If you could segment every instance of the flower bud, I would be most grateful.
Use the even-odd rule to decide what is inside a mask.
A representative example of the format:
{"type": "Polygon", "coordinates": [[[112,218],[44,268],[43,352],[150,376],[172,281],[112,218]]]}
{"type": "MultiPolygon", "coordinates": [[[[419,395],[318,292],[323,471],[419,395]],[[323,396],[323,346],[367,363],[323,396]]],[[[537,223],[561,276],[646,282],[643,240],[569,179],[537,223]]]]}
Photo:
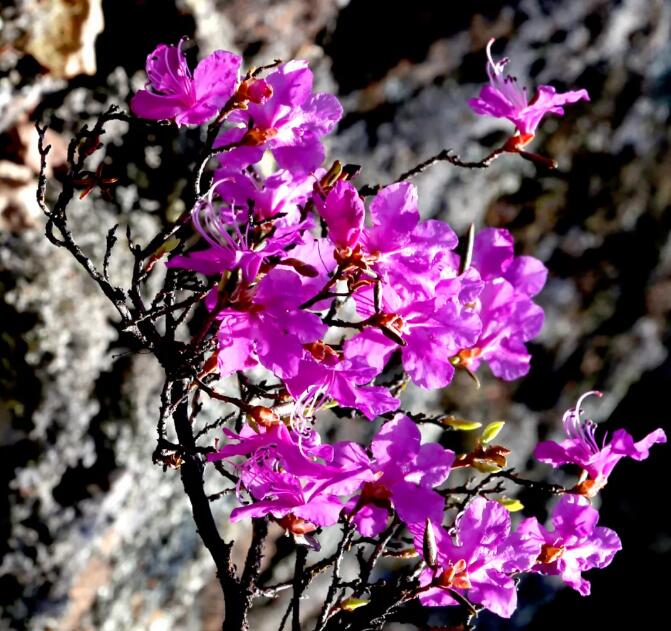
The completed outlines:
{"type": "Polygon", "coordinates": [[[423,557],[428,566],[432,568],[436,567],[437,561],[437,546],[435,536],[435,534],[431,520],[427,517],[423,540],[423,557]]]}
{"type": "Polygon", "coordinates": [[[261,426],[268,428],[281,422],[279,418],[272,409],[265,406],[251,406],[248,411],[248,415],[251,420],[261,426]]]}

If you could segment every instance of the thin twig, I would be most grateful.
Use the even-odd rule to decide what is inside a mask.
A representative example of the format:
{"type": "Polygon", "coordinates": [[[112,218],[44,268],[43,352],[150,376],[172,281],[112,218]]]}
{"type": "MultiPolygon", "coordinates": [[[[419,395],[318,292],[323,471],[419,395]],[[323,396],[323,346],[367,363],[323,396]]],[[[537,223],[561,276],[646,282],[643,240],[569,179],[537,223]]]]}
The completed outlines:
{"type": "Polygon", "coordinates": [[[343,534],[337,549],[336,556],[333,566],[332,580],[326,596],[317,622],[315,626],[315,631],[322,631],[324,628],[337,593],[340,576],[340,570],[345,551],[354,533],[354,528],[351,524],[347,523],[343,527],[343,534]]]}
{"type": "MultiPolygon", "coordinates": [[[[441,151],[437,154],[413,167],[400,175],[393,183],[398,183],[407,180],[423,172],[438,162],[447,162],[458,167],[470,169],[481,169],[489,167],[495,160],[507,151],[501,148],[495,150],[480,161],[471,162],[462,160],[453,150],[448,148],[441,151]]],[[[366,185],[359,191],[362,196],[368,196],[373,195],[381,189],[383,185],[366,185]]]]}
{"type": "Polygon", "coordinates": [[[304,567],[308,552],[307,546],[303,545],[297,545],[294,573],[294,578],[292,604],[293,615],[292,616],[292,631],[301,631],[300,624],[300,598],[305,586],[304,567]]]}

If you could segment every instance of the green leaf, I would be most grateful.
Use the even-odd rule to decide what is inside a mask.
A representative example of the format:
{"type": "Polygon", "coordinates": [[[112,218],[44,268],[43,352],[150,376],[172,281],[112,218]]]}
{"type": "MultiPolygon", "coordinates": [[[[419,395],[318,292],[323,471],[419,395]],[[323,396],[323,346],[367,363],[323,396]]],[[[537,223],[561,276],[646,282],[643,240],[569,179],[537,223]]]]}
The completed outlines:
{"type": "Polygon", "coordinates": [[[349,597],[340,603],[341,609],[348,611],[352,611],[360,607],[367,605],[370,601],[358,598],[353,597],[349,597]]]}
{"type": "Polygon", "coordinates": [[[468,420],[464,419],[460,419],[453,417],[448,417],[441,420],[441,425],[448,426],[456,430],[463,431],[471,431],[480,428],[482,425],[482,423],[468,420]]]}
{"type": "Polygon", "coordinates": [[[524,509],[524,505],[517,499],[504,497],[497,500],[500,504],[510,512],[516,512],[524,509]]]}
{"type": "Polygon", "coordinates": [[[481,444],[487,444],[494,440],[505,425],[505,421],[496,421],[487,425],[483,430],[480,440],[481,444]]]}
{"type": "Polygon", "coordinates": [[[479,459],[475,458],[471,464],[472,467],[483,473],[497,473],[502,470],[502,467],[498,465],[492,460],[479,459]]]}

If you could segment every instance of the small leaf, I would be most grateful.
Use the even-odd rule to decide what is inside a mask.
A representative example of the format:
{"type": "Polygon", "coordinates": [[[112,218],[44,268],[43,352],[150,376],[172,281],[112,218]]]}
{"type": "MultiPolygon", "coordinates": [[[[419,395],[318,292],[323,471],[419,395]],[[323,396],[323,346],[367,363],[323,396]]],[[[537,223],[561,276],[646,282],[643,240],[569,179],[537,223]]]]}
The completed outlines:
{"type": "Polygon", "coordinates": [[[524,505],[517,499],[504,497],[497,500],[500,504],[510,512],[516,512],[524,509],[524,505]]]}
{"type": "Polygon", "coordinates": [[[145,268],[145,272],[150,272],[156,263],[166,255],[172,251],[180,244],[181,240],[175,237],[171,237],[157,248],[150,256],[145,268]]]}
{"type": "Polygon", "coordinates": [[[494,440],[505,425],[505,421],[496,421],[487,425],[483,430],[480,440],[481,444],[487,444],[494,440]]]}
{"type": "Polygon", "coordinates": [[[370,601],[358,598],[353,597],[349,597],[340,603],[340,608],[346,611],[352,611],[360,607],[367,605],[370,601]]]}
{"type": "Polygon", "coordinates": [[[336,400],[332,399],[329,399],[321,405],[319,406],[318,410],[325,410],[333,408],[338,406],[339,404],[336,400]]]}
{"type": "Polygon", "coordinates": [[[445,426],[448,426],[456,430],[463,431],[471,431],[479,428],[483,425],[479,422],[470,421],[465,419],[460,419],[453,417],[448,417],[440,420],[441,424],[445,426]]]}
{"type": "Polygon", "coordinates": [[[470,465],[479,471],[483,473],[496,473],[502,470],[502,467],[492,460],[486,459],[473,458],[470,465]]]}

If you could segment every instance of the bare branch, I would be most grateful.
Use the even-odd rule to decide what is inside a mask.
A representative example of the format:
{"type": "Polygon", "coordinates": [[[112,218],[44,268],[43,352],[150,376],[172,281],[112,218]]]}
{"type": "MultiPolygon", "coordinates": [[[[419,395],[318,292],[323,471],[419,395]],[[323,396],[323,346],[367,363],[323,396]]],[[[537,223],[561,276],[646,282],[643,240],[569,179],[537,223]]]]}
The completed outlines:
{"type": "MultiPolygon", "coordinates": [[[[495,150],[480,161],[471,162],[462,160],[453,150],[448,148],[443,150],[400,175],[393,183],[398,183],[409,179],[423,172],[438,162],[447,162],[458,167],[470,169],[481,169],[489,167],[495,160],[508,151],[507,149],[501,148],[495,150]]],[[[362,196],[367,196],[374,195],[384,186],[380,185],[366,185],[359,191],[362,196]]]]}
{"type": "Polygon", "coordinates": [[[315,631],[322,631],[324,628],[337,593],[340,579],[340,569],[345,552],[351,540],[354,533],[354,527],[349,523],[345,523],[343,527],[343,534],[336,552],[336,557],[333,566],[332,580],[326,596],[317,622],[315,626],[315,631]]]}

